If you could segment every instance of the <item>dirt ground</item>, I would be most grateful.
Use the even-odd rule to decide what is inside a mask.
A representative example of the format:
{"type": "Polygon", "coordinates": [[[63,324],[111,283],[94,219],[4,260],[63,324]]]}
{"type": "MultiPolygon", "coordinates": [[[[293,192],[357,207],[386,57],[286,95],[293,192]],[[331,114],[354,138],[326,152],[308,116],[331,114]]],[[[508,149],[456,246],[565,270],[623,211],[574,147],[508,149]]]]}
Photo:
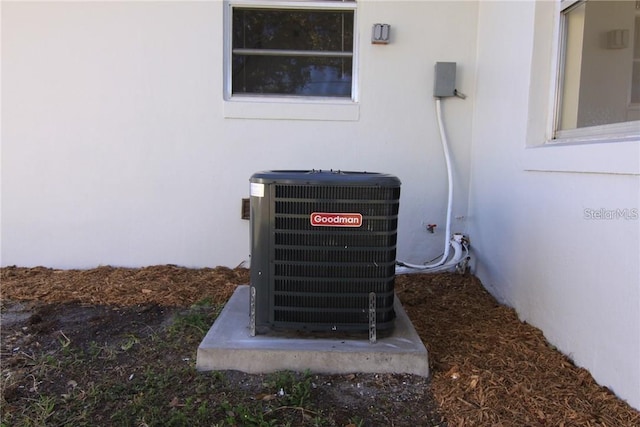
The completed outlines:
{"type": "Polygon", "coordinates": [[[2,349],[1,425],[74,425],[153,425],[153,415],[157,425],[209,425],[482,426],[640,426],[640,413],[593,380],[590,375],[548,344],[539,330],[519,320],[513,310],[497,303],[472,275],[443,274],[398,276],[395,290],[429,352],[432,376],[428,379],[410,375],[380,375],[372,374],[295,376],[296,384],[309,386],[304,405],[289,401],[273,406],[279,394],[264,388],[273,381],[273,377],[232,372],[205,374],[195,372],[195,350],[209,323],[172,335],[163,335],[177,319],[201,319],[193,315],[204,307],[220,307],[231,295],[237,285],[249,283],[249,270],[241,268],[190,269],[168,265],[136,269],[105,267],[88,270],[62,270],[8,267],[1,269],[2,349]],[[258,399],[271,404],[263,414],[244,415],[247,423],[237,422],[240,410],[258,399]],[[143,394],[152,377],[161,379],[167,372],[180,372],[152,390],[163,390],[152,398],[143,394]],[[106,389],[133,396],[122,403],[115,392],[101,405],[89,404],[105,397],[106,389]],[[131,412],[138,402],[147,406],[158,401],[158,412],[131,412]],[[190,414],[190,423],[167,423],[179,415],[190,414]],[[199,402],[199,411],[186,412],[193,402],[199,402]],[[201,410],[206,403],[223,409],[201,410]],[[153,367],[161,367],[154,377],[149,374],[153,367]],[[199,415],[209,421],[196,424],[199,415]],[[197,333],[183,332],[198,329],[197,333]]]}

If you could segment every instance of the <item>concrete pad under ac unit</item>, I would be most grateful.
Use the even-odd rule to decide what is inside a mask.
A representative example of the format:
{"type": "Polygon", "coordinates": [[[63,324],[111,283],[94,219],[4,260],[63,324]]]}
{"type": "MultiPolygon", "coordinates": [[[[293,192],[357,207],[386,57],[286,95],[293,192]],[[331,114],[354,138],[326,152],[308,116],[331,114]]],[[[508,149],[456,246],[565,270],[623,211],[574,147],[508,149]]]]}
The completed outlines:
{"type": "Polygon", "coordinates": [[[346,373],[406,373],[427,377],[429,373],[428,353],[397,297],[394,304],[396,315],[393,329],[385,335],[379,336],[376,343],[370,343],[366,334],[361,337],[348,336],[340,337],[327,337],[323,334],[298,336],[294,334],[268,334],[251,336],[249,325],[249,285],[243,285],[238,287],[201,343],[197,351],[196,368],[201,371],[222,370],[236,370],[253,374],[274,372],[284,370],[303,371],[308,370],[314,373],[339,374],[346,373]]]}

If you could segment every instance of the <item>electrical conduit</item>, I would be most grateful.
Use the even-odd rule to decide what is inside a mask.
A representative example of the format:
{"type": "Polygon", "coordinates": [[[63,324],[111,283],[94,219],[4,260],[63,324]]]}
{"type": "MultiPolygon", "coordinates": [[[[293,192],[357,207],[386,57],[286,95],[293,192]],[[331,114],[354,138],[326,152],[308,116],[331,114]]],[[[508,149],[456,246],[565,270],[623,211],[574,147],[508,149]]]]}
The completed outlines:
{"type": "MultiPolygon", "coordinates": [[[[425,265],[413,264],[402,262],[398,263],[400,267],[427,272],[444,271],[454,266],[460,261],[462,256],[461,243],[451,238],[451,224],[453,197],[453,181],[451,160],[449,150],[448,142],[442,117],[441,99],[438,97],[435,102],[436,108],[436,116],[446,165],[448,186],[448,193],[447,214],[445,232],[445,249],[442,257],[437,263],[425,265]],[[454,245],[454,257],[447,263],[451,245],[454,245]]],[[[412,272],[402,268],[396,268],[396,274],[412,272]]]]}

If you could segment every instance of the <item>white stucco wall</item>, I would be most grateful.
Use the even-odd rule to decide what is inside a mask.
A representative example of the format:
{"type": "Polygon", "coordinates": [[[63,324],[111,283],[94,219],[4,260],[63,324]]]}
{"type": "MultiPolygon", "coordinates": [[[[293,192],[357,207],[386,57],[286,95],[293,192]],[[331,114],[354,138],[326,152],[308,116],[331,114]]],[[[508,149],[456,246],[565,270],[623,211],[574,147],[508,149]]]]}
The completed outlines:
{"type": "Polygon", "coordinates": [[[640,151],[638,141],[594,143],[544,147],[547,113],[551,107],[549,79],[552,60],[554,5],[547,2],[482,2],[479,10],[478,47],[470,195],[469,230],[477,260],[477,273],[487,288],[500,300],[516,308],[521,319],[541,328],[548,340],[581,366],[587,368],[599,383],[608,387],[636,408],[640,408],[640,229],[638,215],[640,188],[640,151]]]}
{"type": "MultiPolygon", "coordinates": [[[[219,2],[2,2],[2,265],[69,267],[85,268],[103,264],[134,266],[168,263],[190,266],[237,265],[249,256],[249,222],[240,219],[240,198],[248,197],[249,177],[256,171],[272,169],[332,169],[376,171],[396,174],[402,181],[399,257],[415,263],[430,259],[442,252],[446,202],[446,172],[437,130],[432,92],[435,61],[458,61],[459,90],[472,92],[477,4],[470,2],[358,2],[359,72],[360,87],[355,121],[229,119],[229,106],[223,102],[223,4],[219,2]],[[384,46],[370,44],[371,25],[379,21],[392,25],[392,43],[384,46]],[[425,223],[439,224],[435,235],[424,231],[425,223]]],[[[467,205],[472,102],[455,99],[444,106],[456,168],[457,185],[454,215],[465,216],[467,205]]],[[[455,222],[455,230],[464,231],[464,219],[455,222]]],[[[266,110],[275,113],[286,107],[273,105],[266,110]]]]}

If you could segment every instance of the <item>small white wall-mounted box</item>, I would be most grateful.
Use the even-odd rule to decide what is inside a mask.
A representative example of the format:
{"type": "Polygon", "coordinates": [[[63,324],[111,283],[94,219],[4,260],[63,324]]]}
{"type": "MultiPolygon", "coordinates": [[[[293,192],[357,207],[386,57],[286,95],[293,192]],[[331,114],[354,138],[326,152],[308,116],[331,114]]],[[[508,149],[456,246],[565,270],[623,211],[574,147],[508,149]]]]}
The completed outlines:
{"type": "Polygon", "coordinates": [[[607,49],[620,49],[625,48],[629,46],[629,29],[617,29],[613,30],[607,32],[607,49]]]}
{"type": "Polygon", "coordinates": [[[388,44],[390,39],[390,24],[385,24],[377,23],[373,25],[372,32],[372,44],[388,44]]]}

